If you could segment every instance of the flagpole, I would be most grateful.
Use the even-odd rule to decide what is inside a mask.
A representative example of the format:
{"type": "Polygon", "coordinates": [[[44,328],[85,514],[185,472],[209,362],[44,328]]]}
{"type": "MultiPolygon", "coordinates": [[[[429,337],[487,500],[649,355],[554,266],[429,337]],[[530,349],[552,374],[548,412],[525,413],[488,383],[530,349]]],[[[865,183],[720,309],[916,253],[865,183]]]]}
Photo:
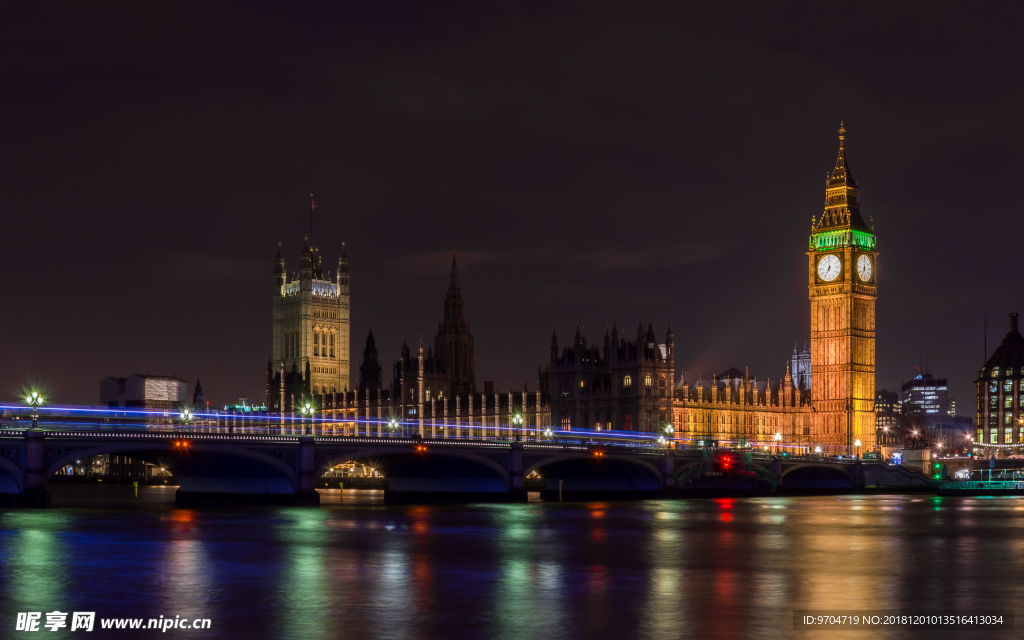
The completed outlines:
{"type": "Polygon", "coordinates": [[[313,210],[315,206],[312,192],[310,195],[311,200],[310,217],[310,248],[312,251],[313,243],[313,210]]]}

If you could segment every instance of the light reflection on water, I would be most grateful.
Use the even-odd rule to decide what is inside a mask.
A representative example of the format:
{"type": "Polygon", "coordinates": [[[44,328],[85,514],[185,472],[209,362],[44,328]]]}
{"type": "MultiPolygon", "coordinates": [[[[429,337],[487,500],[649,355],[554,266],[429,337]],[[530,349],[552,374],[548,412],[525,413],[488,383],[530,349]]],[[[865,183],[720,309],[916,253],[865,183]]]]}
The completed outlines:
{"type": "MultiPolygon", "coordinates": [[[[339,491],[320,508],[176,508],[151,502],[126,508],[119,493],[113,508],[0,511],[0,625],[13,625],[17,611],[96,610],[99,617],[209,617],[212,630],[188,632],[192,638],[510,638],[641,637],[645,638],[836,637],[835,632],[793,632],[792,609],[931,610],[1012,609],[1022,596],[1024,500],[882,496],[863,496],[589,503],[441,506],[386,506],[371,492],[339,491]]],[[[897,630],[862,637],[904,637],[897,630]]]]}

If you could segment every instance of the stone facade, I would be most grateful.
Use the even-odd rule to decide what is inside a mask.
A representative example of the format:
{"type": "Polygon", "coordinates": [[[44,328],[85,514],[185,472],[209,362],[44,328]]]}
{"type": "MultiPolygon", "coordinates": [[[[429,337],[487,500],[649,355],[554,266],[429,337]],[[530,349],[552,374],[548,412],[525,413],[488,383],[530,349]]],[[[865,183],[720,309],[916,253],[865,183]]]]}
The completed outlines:
{"type": "Polygon", "coordinates": [[[841,126],[839,133],[840,148],[836,163],[827,184],[824,212],[813,226],[808,253],[808,286],[811,305],[811,358],[813,371],[812,398],[812,436],[828,451],[853,452],[859,439],[861,450],[874,450],[876,435],[874,402],[875,388],[875,302],[877,298],[876,237],[861,215],[858,188],[846,161],[844,145],[845,131],[841,126]]]}
{"type": "Polygon", "coordinates": [[[641,324],[637,329],[635,341],[627,337],[624,331],[621,337],[616,326],[604,336],[603,346],[589,345],[577,328],[572,345],[566,346],[560,355],[556,334],[552,336],[550,357],[551,407],[553,425],[563,430],[582,429],[650,432],[659,433],[671,420],[671,407],[674,382],[674,343],[671,328],[666,331],[665,342],[659,345],[652,324],[645,330],[641,324]]]}
{"type": "Polygon", "coordinates": [[[298,274],[289,280],[280,248],[277,254],[272,286],[273,304],[273,333],[272,352],[267,369],[267,406],[269,410],[289,412],[303,399],[316,395],[343,393],[349,391],[349,356],[350,290],[348,261],[343,242],[337,272],[333,280],[323,269],[323,260],[316,249],[309,247],[308,242],[303,249],[298,274]]]}

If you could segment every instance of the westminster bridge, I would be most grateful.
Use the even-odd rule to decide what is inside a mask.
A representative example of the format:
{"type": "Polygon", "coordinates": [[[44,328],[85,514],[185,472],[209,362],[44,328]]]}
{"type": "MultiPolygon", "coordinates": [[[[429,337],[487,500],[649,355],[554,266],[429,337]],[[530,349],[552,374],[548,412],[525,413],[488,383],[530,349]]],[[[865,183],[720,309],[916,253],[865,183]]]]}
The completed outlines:
{"type": "Polygon", "coordinates": [[[317,481],[325,472],[349,460],[373,466],[387,481],[386,499],[397,501],[526,501],[526,477],[540,477],[543,498],[631,498],[699,495],[720,492],[757,495],[782,489],[839,491],[878,488],[928,488],[934,482],[918,473],[879,461],[774,455],[734,449],[695,448],[591,441],[565,441],[565,434],[552,434],[548,441],[430,438],[217,433],[178,430],[28,429],[0,430],[0,492],[11,502],[27,506],[48,506],[47,482],[59,470],[82,459],[113,453],[164,467],[179,482],[178,501],[262,501],[298,504],[318,504],[317,481]]]}

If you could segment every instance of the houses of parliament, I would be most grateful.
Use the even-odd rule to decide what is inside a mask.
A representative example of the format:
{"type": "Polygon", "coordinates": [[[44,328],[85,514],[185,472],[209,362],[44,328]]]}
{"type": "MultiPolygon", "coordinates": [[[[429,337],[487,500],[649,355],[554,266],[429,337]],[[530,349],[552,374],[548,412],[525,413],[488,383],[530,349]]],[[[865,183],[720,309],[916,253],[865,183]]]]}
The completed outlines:
{"type": "Polygon", "coordinates": [[[809,347],[795,348],[777,377],[759,377],[732,367],[708,379],[676,378],[674,334],[667,324],[661,339],[650,321],[631,332],[615,327],[593,344],[578,331],[561,350],[557,334],[552,335],[548,362],[539,368],[536,385],[501,391],[490,381],[477,388],[474,341],[460,285],[455,255],[437,333],[432,343],[400,346],[397,360],[385,368],[372,331],[367,335],[356,380],[350,380],[349,336],[350,308],[349,265],[343,244],[336,274],[325,273],[319,251],[307,245],[302,251],[298,273],[289,279],[279,250],[273,276],[273,339],[266,380],[268,410],[294,413],[302,402],[312,404],[326,424],[325,432],[341,435],[386,435],[389,429],[426,437],[512,437],[514,431],[529,440],[542,440],[546,429],[594,434],[620,431],[645,433],[654,438],[671,434],[677,442],[793,452],[862,453],[875,449],[875,302],[877,297],[876,236],[861,214],[858,188],[846,158],[844,128],[840,126],[838,158],[827,180],[822,213],[813,216],[806,252],[811,334],[809,347]]]}

